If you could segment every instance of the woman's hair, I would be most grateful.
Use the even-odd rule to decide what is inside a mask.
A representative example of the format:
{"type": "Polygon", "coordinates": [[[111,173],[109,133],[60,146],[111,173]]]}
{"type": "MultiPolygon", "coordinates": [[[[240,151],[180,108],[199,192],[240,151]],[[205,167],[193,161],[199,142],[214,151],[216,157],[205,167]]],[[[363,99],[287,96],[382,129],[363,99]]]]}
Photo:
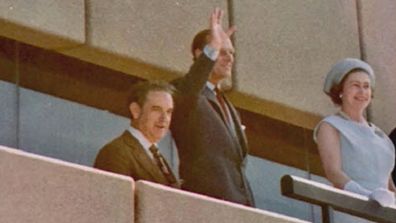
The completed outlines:
{"type": "MultiPolygon", "coordinates": [[[[358,68],[357,68],[348,72],[342,79],[339,84],[333,84],[331,88],[330,87],[330,91],[328,94],[334,104],[339,105],[339,106],[342,105],[342,100],[340,96],[342,92],[344,85],[344,83],[348,76],[352,73],[358,71],[362,71],[366,73],[366,71],[362,69],[358,68]]],[[[372,96],[373,98],[373,93],[374,89],[372,87],[372,96]]]]}

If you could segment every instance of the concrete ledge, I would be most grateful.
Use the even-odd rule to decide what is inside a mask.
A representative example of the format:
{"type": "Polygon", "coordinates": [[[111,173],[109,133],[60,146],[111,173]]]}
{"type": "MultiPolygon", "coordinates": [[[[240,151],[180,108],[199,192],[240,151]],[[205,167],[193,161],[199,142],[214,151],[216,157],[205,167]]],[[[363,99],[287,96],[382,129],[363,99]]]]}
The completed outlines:
{"type": "Polygon", "coordinates": [[[0,174],[1,178],[0,185],[0,222],[33,222],[50,223],[55,222],[59,223],[82,222],[109,223],[107,222],[128,223],[134,222],[134,205],[133,194],[134,184],[131,178],[96,170],[95,169],[40,156],[1,146],[0,147],[0,174]]]}
{"type": "Polygon", "coordinates": [[[298,219],[289,217],[274,213],[251,208],[245,206],[223,201],[204,196],[182,191],[145,181],[138,181],[136,184],[136,223],[162,223],[169,222],[176,223],[180,222],[201,223],[199,222],[212,223],[224,222],[231,223],[238,223],[242,222],[247,223],[255,222],[259,223],[266,222],[276,223],[291,222],[307,222],[298,219]]]}

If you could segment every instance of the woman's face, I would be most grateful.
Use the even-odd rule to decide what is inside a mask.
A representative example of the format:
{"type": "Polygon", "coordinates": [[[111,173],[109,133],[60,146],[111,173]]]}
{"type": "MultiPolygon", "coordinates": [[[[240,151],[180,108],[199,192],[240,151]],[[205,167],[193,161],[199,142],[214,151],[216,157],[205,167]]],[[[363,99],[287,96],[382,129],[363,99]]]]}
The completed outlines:
{"type": "Polygon", "coordinates": [[[364,109],[368,106],[371,101],[372,95],[370,79],[367,73],[363,71],[354,71],[348,75],[344,82],[343,87],[341,99],[342,99],[342,106],[351,106],[357,109],[364,109]]]}

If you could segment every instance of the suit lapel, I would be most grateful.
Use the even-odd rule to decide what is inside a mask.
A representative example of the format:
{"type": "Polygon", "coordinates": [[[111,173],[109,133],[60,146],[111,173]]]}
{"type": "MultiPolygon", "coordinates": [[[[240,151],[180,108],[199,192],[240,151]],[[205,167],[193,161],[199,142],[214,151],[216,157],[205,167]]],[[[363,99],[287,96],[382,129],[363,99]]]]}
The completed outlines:
{"type": "Polygon", "coordinates": [[[239,140],[239,142],[241,146],[243,154],[243,156],[245,156],[247,152],[247,141],[246,137],[245,132],[242,128],[242,126],[240,118],[237,111],[236,111],[235,107],[231,104],[227,98],[228,97],[224,97],[225,101],[229,108],[232,118],[232,119],[235,124],[235,130],[239,140]]]}
{"type": "Polygon", "coordinates": [[[212,91],[207,87],[206,86],[203,92],[203,93],[216,111],[218,113],[229,132],[236,141],[241,147],[242,153],[241,155],[245,156],[247,152],[247,143],[246,137],[243,130],[241,128],[241,124],[240,119],[237,112],[235,108],[229,101],[226,96],[224,99],[227,105],[230,112],[231,118],[235,128],[235,134],[230,131],[233,131],[230,126],[226,124],[226,121],[223,113],[219,103],[213,91],[212,91]]]}
{"type": "Polygon", "coordinates": [[[168,184],[168,182],[164,175],[163,175],[161,171],[144,149],[137,139],[127,131],[125,131],[122,136],[125,142],[130,149],[132,154],[135,158],[137,163],[139,163],[140,168],[144,169],[149,175],[159,183],[166,184],[168,184]]]}

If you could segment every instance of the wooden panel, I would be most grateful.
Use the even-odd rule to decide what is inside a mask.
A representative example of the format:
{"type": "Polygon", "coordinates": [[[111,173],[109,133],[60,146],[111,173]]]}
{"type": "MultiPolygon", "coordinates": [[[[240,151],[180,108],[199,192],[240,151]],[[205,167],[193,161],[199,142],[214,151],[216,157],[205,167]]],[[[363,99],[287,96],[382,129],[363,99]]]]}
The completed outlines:
{"type": "Polygon", "coordinates": [[[20,50],[20,82],[21,86],[48,94],[80,103],[100,109],[104,109],[119,115],[128,116],[129,113],[126,104],[127,95],[130,85],[141,79],[119,72],[58,54],[54,52],[36,48],[26,45],[21,45],[20,50]]]}
{"type": "Polygon", "coordinates": [[[15,83],[16,79],[15,71],[16,65],[15,60],[16,56],[15,45],[15,41],[7,39],[0,37],[0,80],[6,81],[10,82],[15,83]]]}

